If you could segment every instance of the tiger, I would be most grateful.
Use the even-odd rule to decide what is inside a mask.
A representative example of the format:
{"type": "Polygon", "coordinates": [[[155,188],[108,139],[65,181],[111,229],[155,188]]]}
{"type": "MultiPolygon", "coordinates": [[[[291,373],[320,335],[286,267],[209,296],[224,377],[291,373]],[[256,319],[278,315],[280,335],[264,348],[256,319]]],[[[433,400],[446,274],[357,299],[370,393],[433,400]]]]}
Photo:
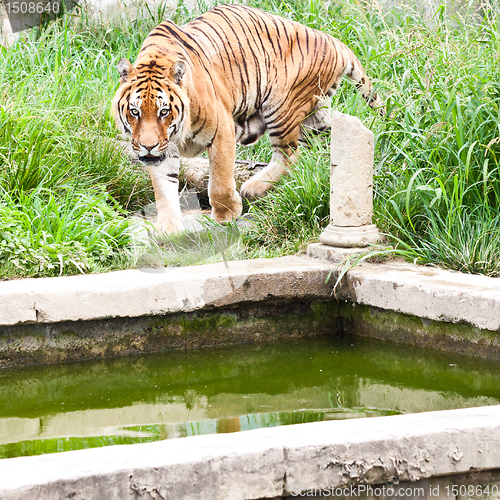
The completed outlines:
{"type": "MultiPolygon", "coordinates": [[[[217,6],[179,28],[172,20],[162,21],[146,38],[133,65],[125,58],[120,59],[117,66],[121,81],[112,103],[115,121],[124,136],[131,137],[131,144],[140,161],[148,167],[153,178],[154,166],[162,162],[170,142],[176,145],[182,157],[194,157],[207,151],[209,162],[209,201],[212,208],[211,216],[218,222],[230,221],[242,214],[242,197],[253,198],[261,197],[298,160],[298,142],[306,140],[308,133],[327,130],[329,121],[325,100],[334,94],[344,76],[354,81],[358,90],[369,106],[384,113],[383,105],[360,62],[351,49],[334,37],[296,22],[248,6],[232,4],[217,6]],[[241,196],[237,191],[234,176],[237,143],[247,145],[255,143],[267,130],[273,151],[270,163],[241,186],[241,196]]],[[[164,191],[159,183],[169,184],[169,177],[156,175],[155,196],[161,198],[164,191]]],[[[176,228],[164,227],[166,231],[176,232],[176,228]]]]}

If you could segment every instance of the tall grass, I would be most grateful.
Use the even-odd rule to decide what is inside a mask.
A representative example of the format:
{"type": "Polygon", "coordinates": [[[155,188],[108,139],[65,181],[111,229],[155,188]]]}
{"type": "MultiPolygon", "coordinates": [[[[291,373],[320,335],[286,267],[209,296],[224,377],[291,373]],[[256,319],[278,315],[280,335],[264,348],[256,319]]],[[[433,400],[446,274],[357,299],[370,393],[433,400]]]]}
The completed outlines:
{"type": "MultiPolygon", "coordinates": [[[[71,25],[65,17],[42,29],[26,32],[14,46],[0,54],[0,180],[0,273],[1,277],[24,276],[46,276],[100,271],[130,265],[130,239],[125,209],[134,210],[153,197],[147,176],[127,162],[114,139],[116,134],[109,113],[109,103],[115,89],[116,77],[113,72],[118,55],[105,47],[106,33],[71,25]]],[[[134,44],[135,40],[123,36],[119,42],[124,46],[134,44]]]]}
{"type": "Polygon", "coordinates": [[[57,192],[38,187],[30,192],[19,192],[16,200],[4,192],[0,204],[0,268],[4,278],[19,276],[48,276],[103,271],[126,265],[129,259],[127,249],[132,239],[128,221],[124,218],[119,216],[120,210],[109,205],[108,194],[94,190],[86,193],[70,188],[64,193],[62,189],[57,192]]]}
{"type": "Polygon", "coordinates": [[[269,191],[265,197],[251,204],[249,210],[252,215],[253,224],[243,235],[248,251],[248,255],[254,257],[270,257],[287,253],[295,253],[301,251],[310,240],[318,236],[322,229],[328,224],[329,216],[330,154],[324,142],[315,140],[310,149],[302,149],[300,159],[297,165],[269,191]]]}
{"type": "Polygon", "coordinates": [[[393,53],[391,58],[392,70],[390,103],[395,112],[394,118],[379,129],[380,164],[378,168],[376,209],[378,222],[390,236],[391,240],[410,257],[418,261],[437,264],[463,271],[500,277],[500,220],[497,213],[500,205],[499,136],[499,70],[497,62],[499,55],[499,18],[497,12],[490,10],[487,16],[472,21],[455,18],[453,27],[439,18],[432,28],[420,26],[406,46],[393,53]]]}

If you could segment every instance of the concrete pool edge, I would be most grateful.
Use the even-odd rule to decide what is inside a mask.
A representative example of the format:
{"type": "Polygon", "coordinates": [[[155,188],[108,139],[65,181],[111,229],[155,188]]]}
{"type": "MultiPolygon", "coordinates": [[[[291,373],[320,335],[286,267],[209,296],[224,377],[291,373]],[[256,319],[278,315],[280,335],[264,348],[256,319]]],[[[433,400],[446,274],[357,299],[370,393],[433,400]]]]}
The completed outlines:
{"type": "Polygon", "coordinates": [[[465,482],[482,471],[500,471],[500,406],[485,407],[353,420],[321,422],[247,431],[234,434],[196,436],[144,444],[115,446],[47,455],[0,460],[0,496],[1,500],[83,498],[87,500],[107,498],[133,498],[234,499],[253,499],[278,498],[320,488],[324,489],[366,485],[395,485],[410,481],[412,486],[429,485],[428,481],[462,474],[465,482]]]}
{"type": "MultiPolygon", "coordinates": [[[[25,358],[41,362],[122,354],[105,349],[127,321],[133,321],[136,337],[153,322],[158,334],[175,348],[197,347],[196,338],[187,336],[186,324],[205,327],[209,318],[215,319],[212,338],[215,342],[260,341],[263,336],[227,335],[230,328],[248,325],[239,315],[242,310],[255,326],[255,310],[265,309],[258,327],[272,339],[274,324],[292,316],[277,317],[287,306],[300,322],[310,316],[309,327],[314,330],[322,317],[332,334],[349,331],[364,336],[469,353],[500,360],[500,279],[466,275],[396,262],[381,264],[362,263],[344,276],[332,299],[335,274],[325,283],[334,264],[305,257],[287,257],[279,259],[233,262],[187,268],[119,272],[100,275],[0,282],[0,365],[15,352],[40,353],[41,358],[25,358]],[[82,333],[72,330],[77,324],[81,329],[95,323],[97,330],[86,351],[71,350],[73,340],[82,341],[82,333]],[[49,349],[64,351],[67,357],[50,359],[49,349]]],[[[184,498],[245,499],[276,498],[312,488],[341,485],[380,484],[394,480],[436,487],[441,477],[488,482],[486,471],[493,473],[500,485],[500,407],[481,408],[337,422],[329,422],[243,432],[239,434],[202,436],[154,443],[94,449],[0,461],[0,499],[113,498],[184,498]]]]}
{"type": "Polygon", "coordinates": [[[145,352],[232,343],[256,342],[285,338],[288,325],[294,324],[294,337],[302,327],[306,335],[350,332],[360,335],[500,360],[500,279],[454,272],[397,262],[380,264],[364,263],[347,272],[332,296],[336,273],[325,283],[335,264],[317,259],[293,256],[281,258],[231,262],[182,268],[120,271],[106,274],[0,282],[0,367],[6,367],[145,352]]]}

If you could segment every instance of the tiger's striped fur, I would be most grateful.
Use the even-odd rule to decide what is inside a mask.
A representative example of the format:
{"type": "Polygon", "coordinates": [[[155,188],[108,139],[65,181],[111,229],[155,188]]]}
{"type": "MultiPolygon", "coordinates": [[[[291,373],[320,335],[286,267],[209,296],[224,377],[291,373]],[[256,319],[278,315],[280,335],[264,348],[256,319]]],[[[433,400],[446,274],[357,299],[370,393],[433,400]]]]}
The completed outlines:
{"type": "Polygon", "coordinates": [[[182,27],[165,20],[148,35],[133,67],[127,59],[121,59],[118,65],[121,84],[114,99],[113,105],[116,122],[124,134],[131,136],[133,148],[144,163],[154,164],[161,161],[169,140],[178,145],[181,156],[193,157],[208,149],[210,165],[209,194],[213,217],[218,221],[230,220],[241,213],[241,200],[234,181],[235,142],[251,145],[267,130],[273,147],[273,158],[269,165],[243,185],[241,191],[243,196],[261,196],[295,160],[298,143],[307,128],[320,130],[328,127],[328,117],[324,108],[324,97],[333,95],[344,75],[355,81],[358,89],[371,107],[384,109],[362,66],[351,50],[338,40],[327,34],[254,8],[238,5],[222,5],[209,11],[182,27]]]}

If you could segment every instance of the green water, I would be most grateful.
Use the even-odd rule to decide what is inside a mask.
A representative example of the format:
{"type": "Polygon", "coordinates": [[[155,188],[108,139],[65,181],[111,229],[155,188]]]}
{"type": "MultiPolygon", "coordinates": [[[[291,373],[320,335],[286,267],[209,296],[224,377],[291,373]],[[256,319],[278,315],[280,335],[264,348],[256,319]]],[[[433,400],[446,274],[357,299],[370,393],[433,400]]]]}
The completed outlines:
{"type": "Polygon", "coordinates": [[[320,339],[284,344],[241,346],[189,352],[138,356],[0,371],[0,457],[4,458],[118,444],[137,443],[209,433],[242,431],[250,429],[315,421],[376,416],[496,404],[500,403],[500,366],[494,363],[358,339],[320,339]]]}

